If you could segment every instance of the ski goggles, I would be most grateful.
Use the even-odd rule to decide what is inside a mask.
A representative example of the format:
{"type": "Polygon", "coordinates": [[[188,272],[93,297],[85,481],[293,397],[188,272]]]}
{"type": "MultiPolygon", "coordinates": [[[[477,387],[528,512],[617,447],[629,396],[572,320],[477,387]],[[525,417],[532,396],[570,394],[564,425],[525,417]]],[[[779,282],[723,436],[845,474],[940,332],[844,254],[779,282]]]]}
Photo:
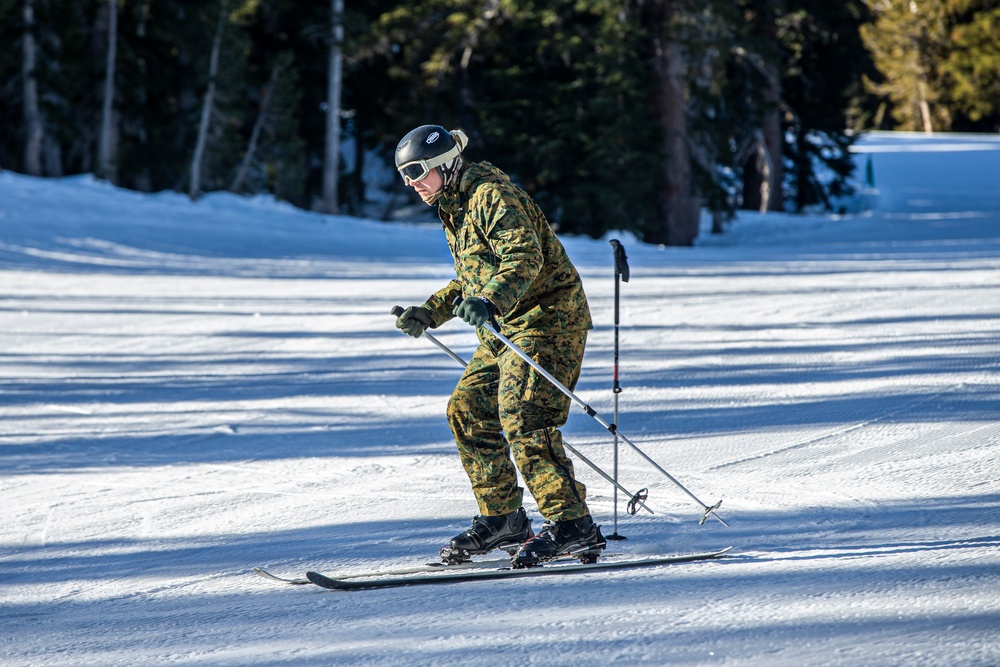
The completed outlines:
{"type": "Polygon", "coordinates": [[[444,164],[460,154],[461,150],[457,143],[453,148],[441,155],[431,158],[412,161],[399,166],[397,168],[406,185],[422,180],[427,177],[432,169],[444,164]]]}

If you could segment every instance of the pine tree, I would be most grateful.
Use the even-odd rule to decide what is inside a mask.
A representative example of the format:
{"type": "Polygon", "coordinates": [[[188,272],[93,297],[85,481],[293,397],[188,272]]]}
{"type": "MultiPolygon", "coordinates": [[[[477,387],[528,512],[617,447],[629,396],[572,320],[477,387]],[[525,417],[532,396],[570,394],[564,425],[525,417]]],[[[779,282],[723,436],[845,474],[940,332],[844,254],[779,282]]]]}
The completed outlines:
{"type": "Polygon", "coordinates": [[[833,3],[822,0],[807,0],[795,3],[798,9],[784,13],[778,18],[778,37],[786,51],[782,84],[784,108],[787,116],[786,135],[791,137],[785,148],[785,159],[791,167],[785,182],[792,194],[791,202],[795,210],[801,211],[815,205],[831,210],[833,197],[851,194],[847,180],[855,168],[849,150],[857,136],[848,132],[847,110],[860,85],[861,74],[869,64],[858,28],[868,19],[864,4],[855,0],[833,3]]]}
{"type": "Polygon", "coordinates": [[[784,211],[784,189],[782,101],[782,51],[777,37],[779,17],[783,3],[776,0],[751,0],[740,5],[742,21],[733,21],[741,41],[733,55],[738,61],[746,80],[753,81],[753,89],[743,97],[748,104],[742,109],[745,120],[752,124],[738,141],[739,149],[738,162],[743,171],[741,201],[741,208],[762,211],[784,211]]]}
{"type": "Polygon", "coordinates": [[[940,66],[941,79],[947,100],[957,123],[961,123],[963,115],[970,121],[968,129],[982,129],[995,132],[1000,128],[1000,32],[1000,6],[993,0],[946,0],[945,5],[950,46],[940,66]]]}
{"type": "Polygon", "coordinates": [[[891,103],[893,116],[899,129],[929,132],[950,128],[951,116],[947,107],[941,101],[937,67],[949,47],[943,0],[909,0],[903,1],[871,0],[870,6],[874,16],[874,22],[861,28],[863,39],[884,79],[882,82],[869,82],[869,90],[891,103]]]}
{"type": "MultiPolygon", "coordinates": [[[[740,175],[747,172],[748,157],[764,142],[761,132],[765,107],[763,91],[767,90],[761,46],[748,37],[757,24],[755,16],[732,3],[705,3],[700,10],[689,15],[686,41],[690,55],[691,85],[688,97],[689,140],[692,150],[695,184],[702,204],[713,216],[713,233],[724,232],[724,222],[732,217],[736,207],[740,205],[740,175]]],[[[758,183],[741,189],[753,189],[759,194],[762,185],[758,183]]]]}
{"type": "Polygon", "coordinates": [[[661,151],[648,78],[648,52],[634,3],[604,0],[583,3],[529,1],[514,4],[488,1],[473,6],[453,0],[434,0],[416,5],[407,3],[379,16],[371,54],[387,61],[391,92],[384,101],[388,117],[398,119],[395,127],[385,133],[384,141],[392,147],[403,133],[418,124],[433,122],[464,129],[470,136],[469,158],[490,160],[505,170],[533,195],[560,231],[599,235],[609,228],[628,229],[644,234],[656,230],[657,218],[651,195],[661,151]]]}

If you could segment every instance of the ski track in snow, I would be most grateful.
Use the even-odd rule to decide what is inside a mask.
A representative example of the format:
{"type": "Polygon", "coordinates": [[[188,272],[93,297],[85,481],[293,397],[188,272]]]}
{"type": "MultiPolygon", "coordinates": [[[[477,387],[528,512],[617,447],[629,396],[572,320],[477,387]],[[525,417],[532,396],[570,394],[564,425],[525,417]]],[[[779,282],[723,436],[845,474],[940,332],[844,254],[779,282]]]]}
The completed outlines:
{"type": "MultiPolygon", "coordinates": [[[[732,525],[698,524],[700,509],[628,447],[619,444],[619,480],[632,491],[646,486],[653,514],[626,515],[620,498],[617,530],[629,538],[609,548],[639,557],[736,546],[723,561],[587,575],[346,593],[274,584],[251,574],[254,566],[300,577],[305,570],[355,572],[423,563],[476,512],[442,412],[460,368],[431,344],[398,334],[388,310],[420,301],[450,278],[451,261],[435,225],[404,225],[310,214],[266,199],[214,194],[194,204],[176,193],[129,193],[81,176],[53,181],[0,173],[0,491],[5,519],[0,527],[0,661],[5,667],[109,665],[681,665],[996,666],[1000,655],[1000,140],[991,137],[873,134],[859,144],[858,161],[872,159],[879,189],[874,213],[844,216],[741,215],[725,236],[703,235],[695,249],[645,247],[623,233],[633,278],[621,286],[621,431],[707,503],[723,499],[720,513],[732,525]]],[[[613,260],[607,240],[563,239],[585,279],[595,321],[577,393],[605,418],[612,418],[613,260]]],[[[615,459],[610,434],[575,408],[565,431],[567,441],[609,472],[615,459]]],[[[614,529],[613,488],[579,461],[594,514],[609,535],[614,529]]],[[[452,322],[434,333],[466,359],[476,345],[471,331],[452,322]]]]}

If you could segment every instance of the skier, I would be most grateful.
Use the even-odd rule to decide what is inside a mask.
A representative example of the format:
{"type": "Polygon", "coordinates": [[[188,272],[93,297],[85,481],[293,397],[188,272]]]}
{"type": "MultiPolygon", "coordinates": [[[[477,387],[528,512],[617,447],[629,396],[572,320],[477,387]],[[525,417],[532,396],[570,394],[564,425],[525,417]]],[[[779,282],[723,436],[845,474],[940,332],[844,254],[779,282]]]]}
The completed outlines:
{"type": "Polygon", "coordinates": [[[487,321],[572,391],[579,377],[588,330],[594,327],[580,277],[537,204],[503,172],[487,162],[466,162],[462,155],[468,139],[461,130],[449,131],[438,125],[422,125],[402,137],[395,151],[395,164],[406,185],[413,188],[427,205],[436,205],[455,264],[456,277],[420,305],[407,308],[396,320],[396,327],[416,338],[456,316],[476,328],[480,344],[448,401],[447,416],[464,467],[470,479],[480,514],[473,519],[471,528],[455,537],[441,552],[446,561],[458,561],[499,548],[511,552],[514,567],[528,567],[571,553],[592,562],[607,544],[588,511],[585,486],[575,479],[571,460],[566,456],[559,429],[567,420],[571,401],[483,327],[487,321]],[[515,472],[519,470],[546,523],[536,536],[522,505],[522,492],[515,472]]]}

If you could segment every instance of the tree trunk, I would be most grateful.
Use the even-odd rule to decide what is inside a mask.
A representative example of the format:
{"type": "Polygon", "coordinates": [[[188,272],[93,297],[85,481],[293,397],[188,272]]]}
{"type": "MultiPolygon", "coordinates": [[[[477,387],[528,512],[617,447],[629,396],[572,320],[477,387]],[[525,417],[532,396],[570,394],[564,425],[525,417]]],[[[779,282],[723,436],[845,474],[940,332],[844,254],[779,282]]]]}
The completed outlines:
{"type": "Polygon", "coordinates": [[[64,174],[62,164],[63,160],[62,155],[62,148],[60,144],[52,139],[51,135],[45,134],[42,145],[43,170],[46,176],[61,178],[64,174]]]}
{"type": "Polygon", "coordinates": [[[764,106],[759,135],[756,139],[757,146],[744,167],[743,208],[747,210],[770,211],[784,211],[783,183],[784,179],[783,158],[783,145],[781,115],[781,95],[780,78],[777,66],[773,63],[766,63],[760,68],[767,81],[764,100],[764,106]]]}
{"type": "Polygon", "coordinates": [[[326,140],[322,186],[322,210],[335,215],[338,211],[338,191],[339,169],[342,59],[343,26],[342,22],[344,7],[343,0],[331,0],[331,40],[329,56],[328,89],[328,96],[326,114],[326,140]]]}
{"type": "Polygon", "coordinates": [[[767,211],[784,211],[784,197],[783,184],[784,180],[783,157],[783,143],[781,115],[781,87],[780,74],[776,63],[767,63],[765,67],[768,83],[765,99],[766,108],[762,124],[763,139],[769,165],[769,195],[766,207],[767,211]]]}
{"type": "Polygon", "coordinates": [[[687,126],[687,96],[688,88],[684,52],[671,34],[670,21],[675,10],[674,3],[669,0],[655,0],[647,3],[644,9],[644,20],[653,38],[653,73],[657,80],[653,104],[663,130],[663,148],[664,158],[655,199],[660,225],[644,236],[647,242],[676,246],[691,246],[699,231],[699,202],[693,193],[692,171],[687,126]]]}
{"type": "MultiPolygon", "coordinates": [[[[755,55],[746,54],[747,62],[765,79],[759,130],[754,137],[755,145],[751,155],[743,167],[744,180],[742,209],[763,211],[784,211],[783,175],[783,145],[781,115],[781,83],[778,63],[781,55],[772,51],[755,55]]],[[[779,43],[777,10],[774,2],[765,2],[758,7],[761,36],[770,44],[779,43]]]]}
{"type": "Polygon", "coordinates": [[[807,133],[801,122],[796,125],[796,150],[794,179],[796,183],[796,212],[802,212],[815,201],[816,195],[813,185],[812,171],[809,154],[805,146],[807,139],[807,133]]]}
{"type": "Polygon", "coordinates": [[[191,176],[189,190],[189,196],[193,199],[199,195],[201,188],[201,166],[206,148],[208,133],[216,88],[216,79],[218,72],[218,66],[227,13],[227,0],[222,0],[216,33],[214,38],[210,57],[208,85],[204,96],[197,140],[191,167],[191,176]]]}
{"type": "Polygon", "coordinates": [[[741,208],[745,210],[753,210],[763,213],[769,210],[771,195],[772,165],[762,130],[758,130],[754,134],[753,145],[748,152],[749,156],[743,167],[743,187],[741,208]]]}
{"type": "Polygon", "coordinates": [[[108,19],[108,42],[100,133],[99,138],[97,173],[98,178],[113,179],[112,169],[112,156],[114,147],[113,124],[113,103],[115,91],[115,72],[117,41],[117,0],[108,0],[107,5],[108,19]]]}
{"type": "Polygon", "coordinates": [[[759,131],[755,132],[753,150],[743,169],[743,187],[742,208],[746,210],[755,210],[761,213],[784,210],[783,182],[784,178],[783,159],[783,143],[779,102],[778,82],[772,79],[765,110],[759,131]]]}
{"type": "Polygon", "coordinates": [[[933,134],[934,130],[931,116],[930,107],[927,98],[926,91],[926,87],[922,81],[918,83],[918,107],[920,112],[920,116],[924,133],[929,134],[933,134]]]}
{"type": "MultiPolygon", "coordinates": [[[[122,180],[128,179],[129,186],[143,192],[150,192],[154,189],[151,166],[144,160],[138,164],[130,165],[128,172],[122,180]]],[[[146,125],[146,120],[142,114],[135,113],[122,124],[126,127],[131,127],[137,152],[142,155],[149,146],[149,130],[146,125]]],[[[146,59],[138,58],[132,63],[138,74],[135,84],[131,91],[134,98],[140,105],[149,104],[149,95],[147,87],[149,69],[146,59]]],[[[147,35],[147,28],[150,18],[152,0],[143,0],[135,11],[138,19],[134,36],[140,49],[144,48],[147,35]]]]}
{"type": "Polygon", "coordinates": [[[239,192],[243,187],[254,159],[258,144],[260,135],[268,121],[270,116],[271,98],[281,72],[281,66],[276,64],[273,68],[269,82],[261,93],[258,116],[253,127],[247,150],[232,183],[228,189],[233,192],[239,192]]]}
{"type": "Polygon", "coordinates": [[[33,0],[24,0],[23,11],[24,28],[22,73],[23,95],[23,116],[25,136],[24,159],[23,169],[26,174],[37,176],[42,175],[42,151],[44,132],[38,97],[37,81],[35,75],[37,50],[34,34],[35,28],[33,0]]]}

